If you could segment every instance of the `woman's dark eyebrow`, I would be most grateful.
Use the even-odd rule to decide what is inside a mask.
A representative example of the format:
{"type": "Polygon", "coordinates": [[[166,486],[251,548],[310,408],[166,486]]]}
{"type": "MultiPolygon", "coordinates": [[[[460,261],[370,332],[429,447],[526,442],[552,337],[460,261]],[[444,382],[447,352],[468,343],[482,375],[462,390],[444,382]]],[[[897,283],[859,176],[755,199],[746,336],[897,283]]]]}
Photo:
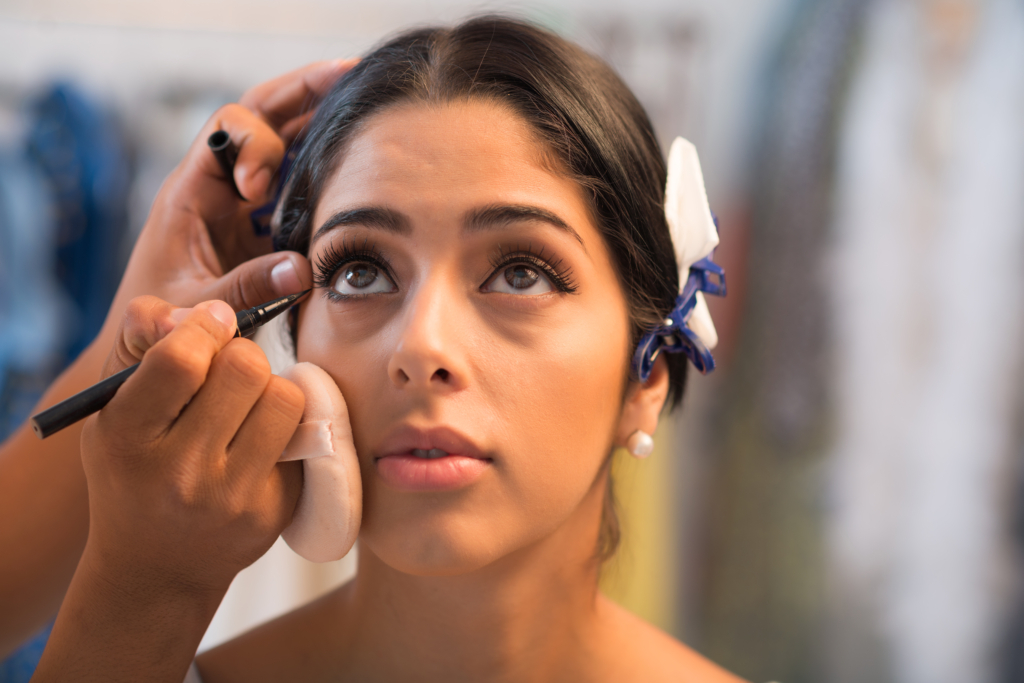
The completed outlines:
{"type": "Polygon", "coordinates": [[[584,242],[578,233],[566,222],[554,213],[538,207],[526,205],[495,205],[473,210],[466,215],[464,222],[467,231],[474,231],[497,227],[502,227],[519,222],[534,221],[544,222],[571,235],[585,248],[584,242]]]}
{"type": "Polygon", "coordinates": [[[384,207],[376,207],[372,206],[345,210],[334,213],[318,228],[311,241],[311,245],[326,233],[335,228],[348,225],[357,225],[402,235],[408,235],[411,231],[407,217],[400,213],[384,207]]]}

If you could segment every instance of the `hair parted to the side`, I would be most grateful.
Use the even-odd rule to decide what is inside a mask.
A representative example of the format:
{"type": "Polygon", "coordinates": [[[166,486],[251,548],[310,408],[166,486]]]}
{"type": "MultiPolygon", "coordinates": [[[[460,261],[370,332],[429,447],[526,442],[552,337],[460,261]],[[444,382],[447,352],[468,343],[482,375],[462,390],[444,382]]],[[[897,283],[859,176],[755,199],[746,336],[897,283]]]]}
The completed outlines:
{"type": "MultiPolygon", "coordinates": [[[[630,311],[633,346],[647,329],[657,326],[672,309],[679,290],[677,268],[664,210],[665,162],[647,114],[626,85],[608,65],[567,40],[528,23],[499,16],[479,16],[451,28],[425,28],[408,31],[384,42],[344,75],[324,99],[305,134],[305,140],[292,168],[275,243],[278,247],[308,253],[313,226],[312,221],[324,184],[333,175],[348,142],[367,118],[398,102],[418,101],[444,103],[470,98],[487,98],[507,106],[529,123],[562,167],[587,191],[598,226],[613,259],[630,311]]],[[[604,560],[613,554],[620,537],[610,484],[602,516],[599,556],[604,560]]],[[[665,354],[670,376],[669,403],[673,408],[681,401],[688,363],[682,354],[665,354]]]]}

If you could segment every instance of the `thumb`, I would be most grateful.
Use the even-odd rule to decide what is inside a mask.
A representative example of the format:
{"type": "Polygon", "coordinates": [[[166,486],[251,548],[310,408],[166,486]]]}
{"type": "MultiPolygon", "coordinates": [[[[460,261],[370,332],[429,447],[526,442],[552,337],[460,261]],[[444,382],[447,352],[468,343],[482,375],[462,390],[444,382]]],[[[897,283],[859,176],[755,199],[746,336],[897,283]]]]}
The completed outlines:
{"type": "Polygon", "coordinates": [[[312,287],[312,275],[310,263],[305,257],[297,252],[279,252],[258,257],[244,262],[214,282],[206,288],[200,298],[208,300],[217,299],[225,301],[234,309],[238,311],[265,303],[274,299],[303,291],[312,287]]]}

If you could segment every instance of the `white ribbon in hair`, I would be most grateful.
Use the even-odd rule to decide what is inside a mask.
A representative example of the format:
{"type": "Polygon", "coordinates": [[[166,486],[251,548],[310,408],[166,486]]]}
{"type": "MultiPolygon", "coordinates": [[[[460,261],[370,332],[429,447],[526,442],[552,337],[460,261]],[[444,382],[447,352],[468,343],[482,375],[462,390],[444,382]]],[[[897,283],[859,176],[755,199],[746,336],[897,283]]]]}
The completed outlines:
{"type": "MultiPolygon", "coordinates": [[[[665,199],[665,210],[679,271],[680,293],[685,285],[692,265],[709,255],[719,243],[719,237],[707,197],[704,181],[696,148],[692,143],[678,136],[672,143],[669,154],[665,199]]],[[[719,340],[702,292],[697,292],[695,306],[687,322],[688,327],[696,334],[708,349],[713,349],[719,340]]]]}

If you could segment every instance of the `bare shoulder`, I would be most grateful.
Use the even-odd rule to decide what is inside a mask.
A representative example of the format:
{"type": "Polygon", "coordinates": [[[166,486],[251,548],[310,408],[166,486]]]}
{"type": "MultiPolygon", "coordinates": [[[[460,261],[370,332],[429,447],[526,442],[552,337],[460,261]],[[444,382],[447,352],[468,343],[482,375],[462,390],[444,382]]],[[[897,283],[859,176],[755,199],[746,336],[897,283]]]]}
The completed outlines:
{"type": "Polygon", "coordinates": [[[598,611],[602,624],[602,640],[609,646],[600,648],[603,670],[601,680],[641,680],[653,683],[662,681],[676,683],[683,681],[690,683],[744,683],[743,679],[731,673],[662,631],[639,618],[604,596],[599,596],[598,611]]]}
{"type": "MultiPolygon", "coordinates": [[[[348,586],[344,586],[318,600],[256,628],[200,656],[197,661],[205,683],[222,683],[294,680],[333,680],[337,678],[329,668],[330,660],[321,656],[328,651],[343,658],[352,637],[352,620],[347,606],[348,586]]],[[[744,683],[740,679],[683,644],[602,596],[598,603],[598,629],[587,638],[583,660],[572,658],[572,680],[607,681],[643,681],[651,683],[744,683]]]]}
{"type": "Polygon", "coordinates": [[[255,683],[288,680],[321,680],[327,672],[319,670],[325,662],[318,652],[337,651],[344,641],[348,624],[338,616],[344,613],[344,605],[349,586],[347,584],[306,605],[259,626],[197,657],[197,663],[205,683],[255,683]]]}

